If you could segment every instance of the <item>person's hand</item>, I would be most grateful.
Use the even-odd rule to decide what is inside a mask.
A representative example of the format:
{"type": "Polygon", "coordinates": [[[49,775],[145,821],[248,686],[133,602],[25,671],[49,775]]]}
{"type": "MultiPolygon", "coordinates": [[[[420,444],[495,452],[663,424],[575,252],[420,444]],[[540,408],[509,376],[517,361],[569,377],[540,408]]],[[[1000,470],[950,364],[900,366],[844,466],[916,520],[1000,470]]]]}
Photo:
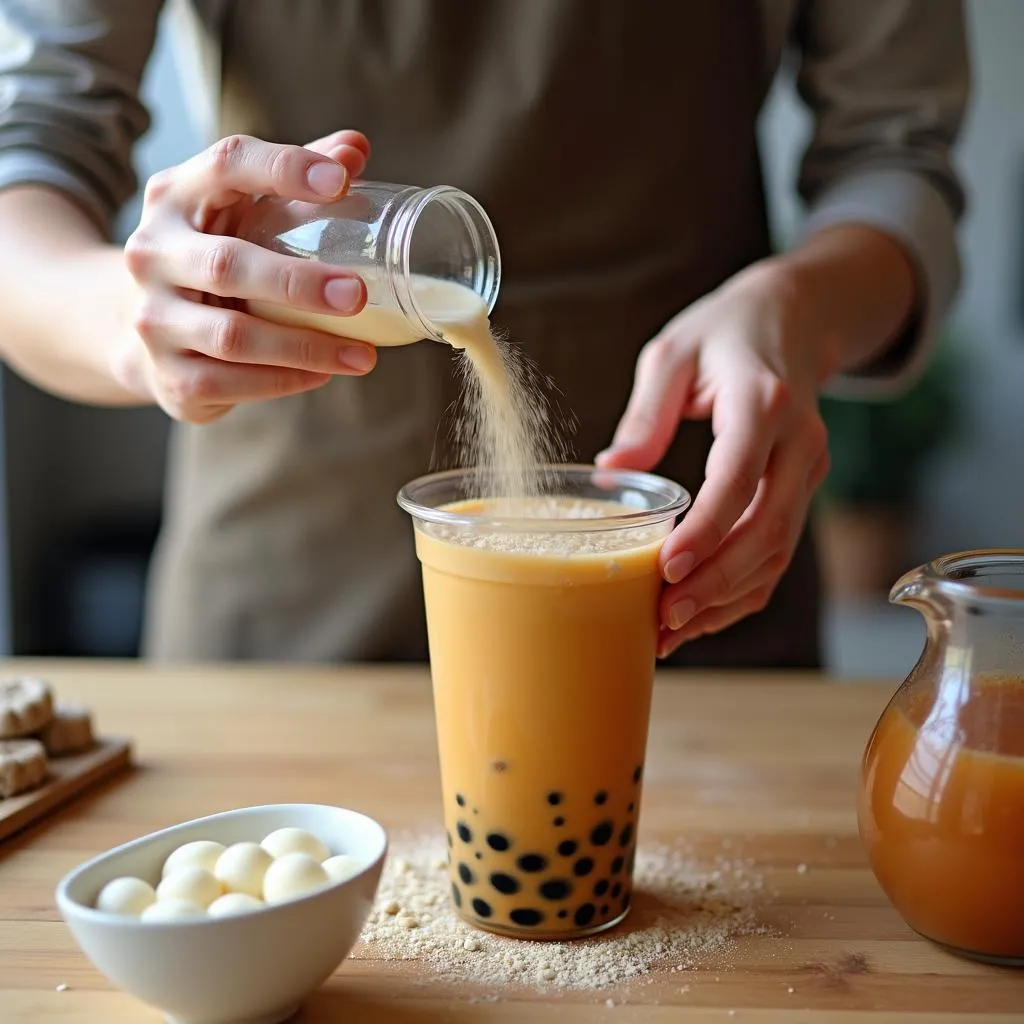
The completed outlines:
{"type": "Polygon", "coordinates": [[[181,165],[155,174],[147,184],[140,224],[125,245],[125,262],[141,293],[128,339],[115,356],[114,376],[132,391],[155,401],[173,418],[196,423],[215,421],[237,404],[295,394],[322,386],[335,374],[363,375],[375,365],[376,351],[368,344],[312,330],[274,324],[242,311],[243,300],[261,300],[326,314],[355,315],[366,302],[366,289],[359,277],[332,266],[274,253],[233,236],[242,218],[259,195],[273,195],[310,202],[331,202],[345,194],[351,176],[361,174],[369,155],[369,142],[359,131],[341,131],[304,147],[271,144],[251,137],[228,136],[181,165]]]}
{"type": "Polygon", "coordinates": [[[804,304],[773,261],[750,267],[673,319],[641,352],[630,401],[610,447],[597,458],[599,466],[650,470],[662,459],[683,419],[711,419],[715,439],[706,463],[706,478],[690,511],[665,542],[660,557],[661,572],[668,584],[663,590],[658,654],[663,657],[687,640],[721,630],[765,606],[792,557],[806,519],[812,495],[825,478],[829,464],[826,433],[815,397],[819,383],[835,369],[826,338],[816,337],[804,304]]]}

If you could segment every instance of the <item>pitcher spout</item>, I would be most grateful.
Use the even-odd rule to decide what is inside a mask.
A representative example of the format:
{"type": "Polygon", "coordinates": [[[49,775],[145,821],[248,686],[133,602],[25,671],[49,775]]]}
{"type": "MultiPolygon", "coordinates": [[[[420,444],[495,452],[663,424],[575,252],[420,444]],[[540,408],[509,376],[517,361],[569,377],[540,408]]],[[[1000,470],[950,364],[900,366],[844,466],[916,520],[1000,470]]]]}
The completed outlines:
{"type": "Polygon", "coordinates": [[[933,584],[926,574],[923,567],[917,567],[904,575],[893,585],[889,593],[889,603],[905,605],[923,610],[931,607],[934,591],[933,584]]]}

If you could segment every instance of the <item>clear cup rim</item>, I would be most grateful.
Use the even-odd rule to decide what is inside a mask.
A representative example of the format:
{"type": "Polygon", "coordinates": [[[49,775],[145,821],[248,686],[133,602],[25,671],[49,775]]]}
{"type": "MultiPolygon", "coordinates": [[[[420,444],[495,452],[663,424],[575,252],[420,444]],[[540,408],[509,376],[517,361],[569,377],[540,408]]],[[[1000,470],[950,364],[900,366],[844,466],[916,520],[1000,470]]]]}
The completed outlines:
{"type": "MultiPolygon", "coordinates": [[[[692,499],[686,488],[665,477],[643,471],[623,469],[606,469],[593,465],[572,463],[568,464],[547,464],[536,467],[535,472],[577,478],[595,478],[608,477],[620,489],[629,489],[664,497],[664,502],[656,506],[607,516],[583,519],[554,519],[466,514],[427,504],[416,498],[418,492],[482,475],[479,468],[446,470],[422,475],[410,481],[399,490],[397,500],[400,507],[418,521],[439,525],[463,528],[483,528],[505,532],[556,533],[604,532],[613,529],[627,529],[654,525],[676,517],[689,509],[692,499]]],[[[461,500],[453,496],[448,502],[461,500]]]]}

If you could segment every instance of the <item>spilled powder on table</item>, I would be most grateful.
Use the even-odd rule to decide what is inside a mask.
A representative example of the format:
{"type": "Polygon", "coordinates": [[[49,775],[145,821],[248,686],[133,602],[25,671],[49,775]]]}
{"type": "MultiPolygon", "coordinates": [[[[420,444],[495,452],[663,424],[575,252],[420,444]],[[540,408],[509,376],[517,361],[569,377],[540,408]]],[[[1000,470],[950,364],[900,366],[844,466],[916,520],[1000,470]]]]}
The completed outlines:
{"type": "Polygon", "coordinates": [[[504,938],[474,929],[457,918],[450,903],[444,838],[405,836],[393,842],[377,899],[352,958],[417,962],[456,982],[485,986],[516,985],[545,990],[600,990],[641,978],[656,968],[673,972],[694,969],[737,937],[769,933],[757,920],[755,908],[762,880],[749,860],[717,860],[713,869],[701,864],[686,847],[646,843],[637,848],[634,905],[624,924],[604,935],[568,942],[549,942],[504,938]]]}

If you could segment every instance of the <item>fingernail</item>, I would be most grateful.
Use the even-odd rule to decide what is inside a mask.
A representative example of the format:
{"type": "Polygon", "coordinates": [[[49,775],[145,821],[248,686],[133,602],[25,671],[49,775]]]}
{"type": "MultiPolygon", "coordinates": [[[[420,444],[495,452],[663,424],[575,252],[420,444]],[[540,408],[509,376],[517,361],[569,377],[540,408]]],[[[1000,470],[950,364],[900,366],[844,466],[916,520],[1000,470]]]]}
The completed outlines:
{"type": "Polygon", "coordinates": [[[666,581],[672,584],[679,582],[689,574],[693,568],[695,559],[694,554],[687,551],[676,555],[667,562],[664,569],[664,574],[666,581]]]}
{"type": "Polygon", "coordinates": [[[363,373],[369,371],[375,363],[375,353],[367,346],[350,346],[340,350],[340,362],[350,369],[363,373]]]}
{"type": "Polygon", "coordinates": [[[692,618],[696,609],[694,601],[688,597],[677,602],[670,607],[668,617],[668,624],[670,629],[674,631],[679,629],[688,621],[692,618]]]}
{"type": "Polygon", "coordinates": [[[311,190],[324,197],[332,197],[338,195],[345,186],[347,179],[347,172],[343,166],[333,163],[318,161],[309,168],[306,175],[308,184],[311,190]]]}
{"type": "Polygon", "coordinates": [[[363,300],[363,284],[358,278],[337,278],[328,281],[324,288],[324,296],[326,303],[340,312],[348,314],[354,313],[361,307],[363,300]]]}

